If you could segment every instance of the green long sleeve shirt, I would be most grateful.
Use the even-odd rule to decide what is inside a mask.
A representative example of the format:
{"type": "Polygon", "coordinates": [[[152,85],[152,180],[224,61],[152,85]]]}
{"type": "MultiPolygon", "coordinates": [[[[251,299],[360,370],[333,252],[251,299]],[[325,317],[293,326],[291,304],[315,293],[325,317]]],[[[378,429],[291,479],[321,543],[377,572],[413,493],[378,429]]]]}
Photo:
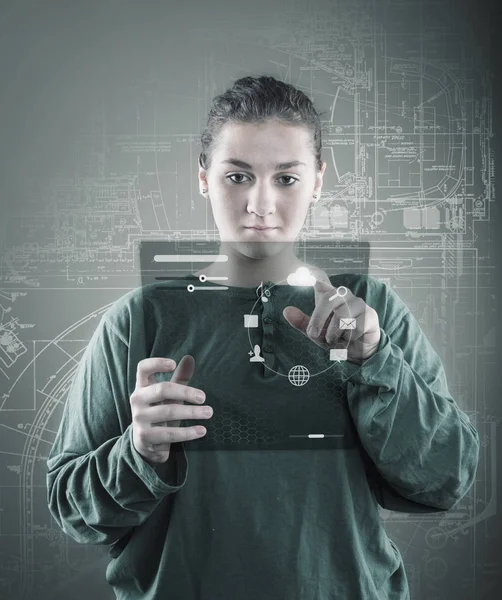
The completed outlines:
{"type": "MultiPolygon", "coordinates": [[[[359,366],[348,361],[334,362],[327,353],[291,326],[281,314],[286,305],[296,306],[310,316],[315,306],[313,288],[265,283],[267,302],[258,300],[254,288],[186,291],[188,283],[208,287],[193,276],[134,289],[117,300],[102,317],[79,364],[47,464],[48,503],[51,514],[63,531],[79,543],[110,545],[106,578],[120,600],[404,600],[409,598],[408,582],[399,549],[386,534],[377,506],[392,497],[420,510],[448,510],[467,493],[475,478],[479,449],[478,432],[450,395],[441,361],[405,304],[391,288],[367,275],[340,274],[329,277],[334,286],[344,285],[378,312],[381,338],[377,352],[359,366]],[[181,427],[202,423],[209,432],[201,439],[173,444],[167,463],[152,467],[133,446],[130,398],[135,388],[138,361],[151,356],[180,359],[188,353],[195,358],[195,372],[188,385],[202,389],[215,412],[210,420],[182,421],[181,427]],[[293,384],[287,374],[294,365],[305,365],[311,376],[304,385],[293,384]],[[263,361],[251,361],[253,345],[260,344],[263,361]],[[257,326],[244,326],[244,314],[259,316],[257,326]],[[306,436],[321,428],[328,435],[316,438],[306,436]]],[[[168,382],[173,373],[162,373],[157,378],[168,382]]]]}

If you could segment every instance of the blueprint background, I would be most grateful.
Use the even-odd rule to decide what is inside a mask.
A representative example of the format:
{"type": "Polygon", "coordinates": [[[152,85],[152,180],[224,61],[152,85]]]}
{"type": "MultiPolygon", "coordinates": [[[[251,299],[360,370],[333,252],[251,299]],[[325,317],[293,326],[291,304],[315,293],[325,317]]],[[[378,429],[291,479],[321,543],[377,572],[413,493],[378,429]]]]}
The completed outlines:
{"type": "Polygon", "coordinates": [[[49,514],[46,501],[45,463],[78,362],[102,314],[120,296],[142,283],[137,247],[143,239],[214,239],[214,222],[197,185],[198,136],[212,98],[238,77],[266,73],[289,81],[310,95],[326,116],[323,155],[328,164],[321,198],[313,218],[311,234],[319,244],[334,237],[371,242],[370,273],[394,288],[417,318],[444,363],[452,396],[476,424],[483,443],[476,484],[451,515],[411,515],[383,512],[386,529],[403,554],[413,600],[498,599],[501,581],[500,448],[500,314],[501,268],[500,204],[496,199],[500,143],[501,104],[496,3],[485,0],[389,1],[358,0],[165,2],[122,0],[51,1],[7,0],[0,7],[0,596],[1,600],[114,598],[104,578],[108,548],[79,545],[63,534],[49,514]]]}

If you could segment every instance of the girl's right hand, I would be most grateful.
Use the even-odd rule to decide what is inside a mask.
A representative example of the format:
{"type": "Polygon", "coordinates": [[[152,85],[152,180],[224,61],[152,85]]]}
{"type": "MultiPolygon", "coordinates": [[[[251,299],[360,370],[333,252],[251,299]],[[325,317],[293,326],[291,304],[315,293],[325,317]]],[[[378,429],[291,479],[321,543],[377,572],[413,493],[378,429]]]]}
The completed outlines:
{"type": "Polygon", "coordinates": [[[209,419],[213,413],[211,406],[200,406],[184,405],[184,401],[199,405],[205,403],[205,396],[203,392],[187,385],[194,372],[195,360],[191,355],[185,355],[176,367],[176,362],[170,359],[152,357],[141,360],[138,364],[135,390],[130,398],[132,415],[133,443],[135,448],[147,461],[160,464],[168,460],[171,444],[177,442],[183,442],[200,438],[208,431],[202,426],[180,427],[181,420],[194,419],[209,419]],[[177,368],[169,382],[156,382],[155,373],[172,371],[177,368]]]}

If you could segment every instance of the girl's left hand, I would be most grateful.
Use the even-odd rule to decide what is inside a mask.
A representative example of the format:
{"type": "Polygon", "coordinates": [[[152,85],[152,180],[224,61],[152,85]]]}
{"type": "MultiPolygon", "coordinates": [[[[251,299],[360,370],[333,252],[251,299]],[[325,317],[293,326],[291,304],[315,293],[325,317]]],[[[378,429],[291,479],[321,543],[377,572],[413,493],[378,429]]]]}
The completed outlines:
{"type": "Polygon", "coordinates": [[[305,335],[320,347],[327,350],[334,349],[336,344],[344,340],[349,342],[342,347],[347,349],[347,359],[359,365],[377,352],[381,337],[379,320],[377,312],[362,299],[353,295],[347,287],[342,289],[347,291],[344,296],[337,295],[337,289],[324,281],[317,280],[314,287],[315,297],[315,308],[310,318],[298,308],[291,306],[286,307],[283,312],[285,319],[295,328],[305,335]],[[355,328],[347,329],[340,329],[340,319],[345,319],[345,324],[352,326],[355,318],[355,328]]]}

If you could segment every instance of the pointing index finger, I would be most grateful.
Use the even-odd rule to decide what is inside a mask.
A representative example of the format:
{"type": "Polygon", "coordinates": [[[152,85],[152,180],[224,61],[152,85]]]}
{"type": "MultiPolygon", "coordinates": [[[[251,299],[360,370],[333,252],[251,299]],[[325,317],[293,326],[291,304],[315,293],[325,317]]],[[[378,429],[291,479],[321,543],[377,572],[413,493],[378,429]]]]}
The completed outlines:
{"type": "Polygon", "coordinates": [[[327,294],[330,293],[330,300],[333,295],[336,297],[336,288],[332,285],[318,279],[315,284],[314,288],[315,294],[315,307],[307,327],[307,335],[314,337],[316,337],[323,328],[334,307],[329,302],[327,294]]]}

